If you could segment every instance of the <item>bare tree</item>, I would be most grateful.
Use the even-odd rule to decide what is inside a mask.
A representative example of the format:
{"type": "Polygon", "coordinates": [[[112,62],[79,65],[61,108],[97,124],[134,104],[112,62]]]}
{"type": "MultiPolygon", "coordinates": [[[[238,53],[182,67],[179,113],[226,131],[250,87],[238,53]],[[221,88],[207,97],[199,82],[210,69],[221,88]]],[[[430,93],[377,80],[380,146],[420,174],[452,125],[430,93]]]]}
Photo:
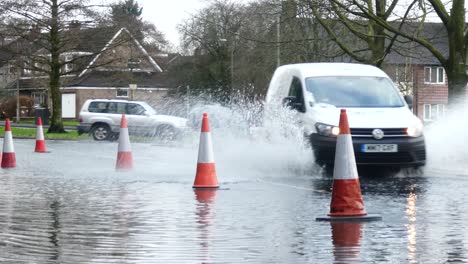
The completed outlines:
{"type": "MultiPolygon", "coordinates": [[[[48,90],[51,103],[51,118],[48,132],[65,133],[62,120],[61,105],[61,92],[60,88],[64,83],[65,76],[83,71],[90,59],[100,52],[96,47],[95,52],[77,55],[70,60],[64,60],[63,54],[79,50],[84,43],[89,46],[103,46],[95,36],[99,32],[88,32],[88,36],[81,34],[83,28],[87,26],[92,27],[99,22],[99,15],[96,11],[96,6],[90,4],[86,1],[76,0],[46,0],[42,1],[26,0],[4,0],[0,7],[9,18],[7,26],[9,34],[16,39],[17,47],[10,49],[22,60],[17,60],[21,67],[29,71],[48,76],[48,90]],[[72,64],[74,67],[65,67],[72,64]]],[[[130,38],[126,38],[123,42],[128,42],[130,38]]],[[[113,45],[120,45],[120,42],[113,45]]]]}
{"type": "MultiPolygon", "coordinates": [[[[414,24],[416,21],[418,25],[413,32],[408,30],[412,27],[405,27],[405,17],[396,19],[404,26],[396,26],[395,21],[389,21],[377,13],[367,4],[370,1],[356,0],[330,0],[336,7],[365,20],[370,24],[374,24],[383,29],[406,39],[410,40],[427,49],[440,63],[444,67],[448,80],[448,94],[449,104],[453,104],[465,97],[465,88],[468,81],[468,75],[466,71],[466,61],[468,49],[468,32],[465,20],[465,0],[454,0],[448,3],[438,0],[428,0],[424,1],[416,0],[411,1],[405,5],[405,14],[413,13],[419,16],[417,20],[409,21],[414,24]],[[443,32],[429,32],[433,34],[420,34],[421,28],[425,27],[426,18],[431,12],[435,13],[442,23],[444,30],[443,32]],[[448,50],[444,50],[438,43],[430,40],[434,37],[434,33],[438,33],[448,45],[448,50]]],[[[387,6],[387,1],[381,0],[381,7],[387,6]]],[[[392,0],[392,4],[396,2],[403,3],[403,1],[392,0]]]]}
{"type": "Polygon", "coordinates": [[[193,88],[207,91],[215,96],[221,101],[228,102],[233,90],[233,74],[234,58],[239,40],[237,36],[244,20],[243,5],[230,1],[215,0],[206,8],[201,11],[179,26],[179,31],[182,33],[184,46],[188,51],[196,56],[192,63],[196,64],[195,70],[205,69],[207,71],[198,75],[208,77],[204,79],[199,79],[199,83],[192,84],[193,88]]]}

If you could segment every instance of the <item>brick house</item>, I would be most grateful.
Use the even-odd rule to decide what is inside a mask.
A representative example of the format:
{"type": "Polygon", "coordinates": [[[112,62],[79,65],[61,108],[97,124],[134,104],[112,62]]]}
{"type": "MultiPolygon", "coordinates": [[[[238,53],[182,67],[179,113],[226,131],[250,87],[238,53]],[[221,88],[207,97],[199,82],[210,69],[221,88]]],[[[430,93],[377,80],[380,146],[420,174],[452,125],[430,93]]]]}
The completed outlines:
{"type": "Polygon", "coordinates": [[[422,120],[427,123],[434,121],[445,114],[448,101],[448,85],[446,75],[443,67],[438,64],[413,64],[409,65],[395,64],[390,65],[388,63],[384,68],[384,70],[392,79],[404,94],[409,94],[413,95],[413,112],[422,120]],[[404,76],[403,78],[401,72],[405,72],[404,76]]]}
{"type": "MultiPolygon", "coordinates": [[[[388,74],[403,93],[413,95],[413,112],[422,120],[427,124],[445,115],[448,102],[448,83],[446,74],[444,69],[438,60],[425,48],[413,42],[406,42],[396,47],[394,51],[387,55],[383,69],[388,74]]],[[[426,36],[430,36],[431,42],[437,49],[447,56],[448,52],[448,47],[446,31],[441,23],[425,23],[421,33],[426,36]]]]}
{"type": "Polygon", "coordinates": [[[125,28],[121,28],[109,41],[102,49],[90,62],[88,66],[66,85],[63,88],[62,104],[67,105],[75,109],[76,117],[79,111],[79,109],[86,99],[95,98],[102,98],[109,99],[114,98],[134,100],[143,100],[154,106],[161,104],[170,89],[174,88],[174,85],[162,68],[137,40],[132,37],[129,31],[125,28]],[[123,42],[121,38],[131,38],[131,41],[123,42]],[[120,41],[123,43],[115,46],[114,43],[120,41]],[[101,65],[96,67],[93,65],[101,65]]]}
{"type": "MultiPolygon", "coordinates": [[[[121,28],[117,32],[113,32],[108,29],[98,29],[83,29],[76,33],[82,35],[78,38],[80,42],[73,51],[62,53],[61,60],[71,62],[66,64],[62,70],[69,71],[75,67],[82,70],[61,77],[62,87],[62,117],[72,119],[77,118],[80,109],[85,100],[93,98],[110,99],[116,98],[134,100],[143,100],[155,106],[164,100],[163,98],[174,85],[170,80],[164,70],[146,50],[131,34],[126,28],[121,28]],[[80,57],[87,58],[82,66],[73,64],[74,59],[80,57]],[[93,37],[98,41],[89,41],[93,37]]],[[[20,95],[32,96],[38,104],[48,104],[48,77],[39,75],[34,72],[22,69],[20,78],[14,76],[14,80],[5,85],[5,89],[13,96],[19,89],[20,95]]]]}

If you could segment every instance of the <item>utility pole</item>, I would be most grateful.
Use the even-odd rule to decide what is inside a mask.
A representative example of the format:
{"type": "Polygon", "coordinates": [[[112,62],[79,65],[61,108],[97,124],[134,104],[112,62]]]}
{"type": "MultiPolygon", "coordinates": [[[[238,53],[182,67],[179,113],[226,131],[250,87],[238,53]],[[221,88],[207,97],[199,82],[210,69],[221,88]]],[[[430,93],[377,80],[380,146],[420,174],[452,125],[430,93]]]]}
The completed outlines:
{"type": "Polygon", "coordinates": [[[20,87],[20,83],[19,85],[20,79],[20,68],[18,65],[17,70],[18,68],[17,72],[18,78],[17,76],[16,89],[17,100],[16,105],[16,122],[19,123],[20,121],[20,87]]]}
{"type": "MultiPolygon", "coordinates": [[[[226,43],[226,45],[229,45],[230,49],[230,84],[229,102],[232,103],[233,92],[234,88],[233,83],[234,85],[234,57],[235,45],[235,41],[236,41],[234,37],[233,36],[230,42],[227,39],[223,38],[218,40],[221,42],[226,43]]],[[[228,48],[227,46],[226,49],[228,48]]]]}
{"type": "Polygon", "coordinates": [[[277,67],[281,66],[280,65],[280,46],[281,38],[280,34],[281,30],[280,24],[281,20],[281,16],[282,15],[278,14],[277,19],[277,67]]]}
{"type": "Polygon", "coordinates": [[[17,73],[16,92],[17,97],[16,108],[16,122],[19,123],[20,121],[20,81],[21,73],[19,52],[19,46],[18,39],[16,40],[17,58],[17,73]]]}
{"type": "Polygon", "coordinates": [[[190,107],[190,87],[188,84],[186,87],[186,114],[187,118],[189,117],[190,107]]]}
{"type": "Polygon", "coordinates": [[[234,85],[234,58],[235,44],[235,40],[233,40],[231,44],[231,55],[230,66],[231,64],[230,71],[231,78],[230,89],[230,101],[231,105],[233,101],[234,85]]]}

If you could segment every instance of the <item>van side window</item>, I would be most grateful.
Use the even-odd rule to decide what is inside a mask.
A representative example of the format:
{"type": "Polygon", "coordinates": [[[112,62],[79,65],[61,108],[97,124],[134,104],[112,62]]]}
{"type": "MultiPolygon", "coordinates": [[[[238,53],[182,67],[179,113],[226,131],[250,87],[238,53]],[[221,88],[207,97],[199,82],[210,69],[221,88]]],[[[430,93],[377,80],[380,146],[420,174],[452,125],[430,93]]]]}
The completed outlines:
{"type": "Polygon", "coordinates": [[[296,109],[301,112],[305,112],[305,108],[303,91],[301,82],[299,78],[295,77],[293,77],[293,79],[291,83],[289,92],[288,96],[297,98],[296,99],[296,103],[300,104],[300,106],[296,109]]]}

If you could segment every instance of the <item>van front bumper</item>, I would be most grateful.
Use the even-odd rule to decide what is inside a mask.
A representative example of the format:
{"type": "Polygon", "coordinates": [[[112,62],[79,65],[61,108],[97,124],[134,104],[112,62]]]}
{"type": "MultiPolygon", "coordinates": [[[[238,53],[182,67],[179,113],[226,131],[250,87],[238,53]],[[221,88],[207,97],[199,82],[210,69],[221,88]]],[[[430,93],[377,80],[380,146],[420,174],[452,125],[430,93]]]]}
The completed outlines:
{"type": "MultiPolygon", "coordinates": [[[[426,149],[424,136],[414,138],[410,137],[384,138],[379,140],[371,138],[352,137],[352,139],[355,157],[357,165],[368,165],[391,166],[403,167],[424,166],[426,162],[426,149]],[[398,152],[362,152],[361,148],[363,144],[397,144],[398,148],[398,152]]],[[[315,134],[311,134],[310,140],[317,162],[321,164],[333,164],[335,159],[336,137],[328,137],[315,134]]]]}

